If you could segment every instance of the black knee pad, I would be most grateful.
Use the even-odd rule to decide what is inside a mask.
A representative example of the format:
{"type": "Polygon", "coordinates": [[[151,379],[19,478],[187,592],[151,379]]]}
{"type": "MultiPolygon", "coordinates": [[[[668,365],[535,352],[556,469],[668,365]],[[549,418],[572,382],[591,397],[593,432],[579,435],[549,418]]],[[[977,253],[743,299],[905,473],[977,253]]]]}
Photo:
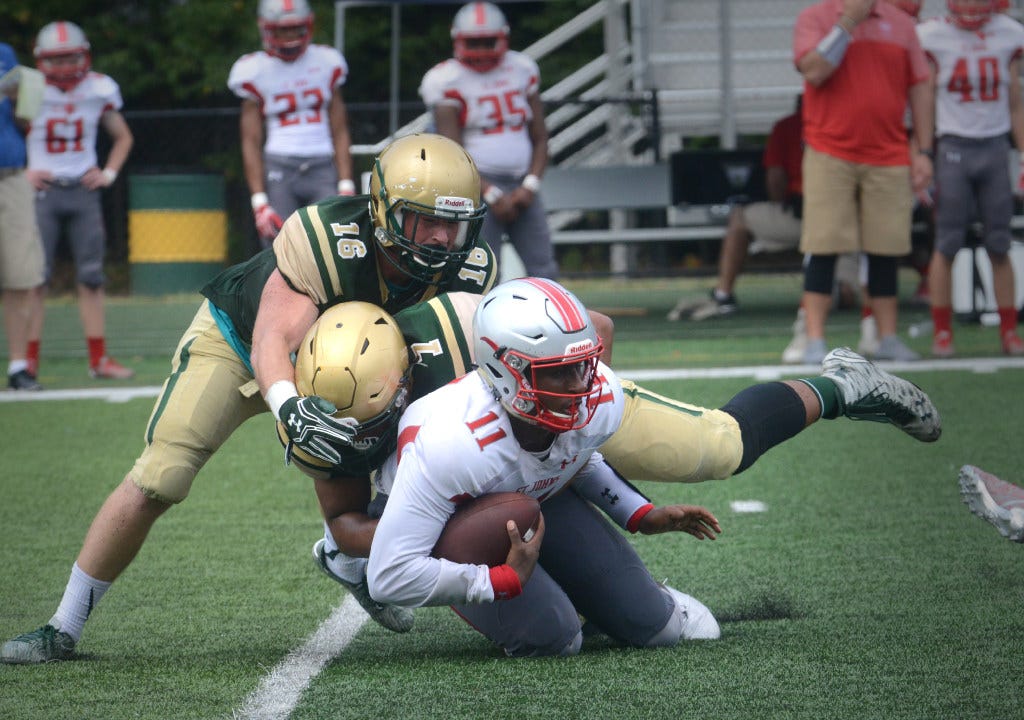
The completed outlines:
{"type": "Polygon", "coordinates": [[[898,261],[897,257],[868,254],[868,292],[871,297],[894,297],[897,293],[897,283],[898,261]]]}
{"type": "Polygon", "coordinates": [[[831,295],[833,291],[835,268],[837,255],[810,255],[806,262],[804,273],[804,291],[827,295],[831,295]]]}
{"type": "Polygon", "coordinates": [[[766,451],[799,433],[806,425],[807,413],[803,401],[793,388],[780,382],[771,382],[751,386],[739,392],[721,410],[733,416],[739,424],[743,443],[743,454],[740,464],[734,474],[738,474],[749,467],[766,451]]]}

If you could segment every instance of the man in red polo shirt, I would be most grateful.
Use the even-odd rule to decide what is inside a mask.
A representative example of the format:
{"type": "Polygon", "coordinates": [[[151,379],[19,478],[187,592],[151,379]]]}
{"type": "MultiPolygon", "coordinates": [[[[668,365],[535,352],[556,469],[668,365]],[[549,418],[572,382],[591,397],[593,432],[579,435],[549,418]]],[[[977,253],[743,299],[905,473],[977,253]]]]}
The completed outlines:
{"type": "Polygon", "coordinates": [[[794,62],[805,80],[803,109],[805,152],[803,161],[804,207],[801,248],[807,255],[802,303],[806,314],[808,343],[803,361],[816,364],[826,355],[825,326],[830,306],[836,256],[844,252],[863,251],[868,258],[868,292],[877,322],[880,346],[875,358],[909,360],[919,357],[897,337],[897,260],[910,252],[910,229],[913,192],[926,190],[932,178],[933,95],[928,64],[916,35],[913,19],[893,5],[875,0],[823,0],[800,12],[794,30],[794,62]],[[915,152],[911,154],[903,117],[908,104],[911,110],[915,152]]]}

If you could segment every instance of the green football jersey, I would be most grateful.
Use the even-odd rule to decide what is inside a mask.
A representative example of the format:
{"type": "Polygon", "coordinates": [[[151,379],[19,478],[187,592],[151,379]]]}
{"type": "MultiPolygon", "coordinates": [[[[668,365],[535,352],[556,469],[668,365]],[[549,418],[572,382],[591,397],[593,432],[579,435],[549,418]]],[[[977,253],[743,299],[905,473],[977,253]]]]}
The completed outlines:
{"type": "MultiPolygon", "coordinates": [[[[415,357],[411,369],[411,386],[407,403],[419,398],[463,375],[473,369],[472,338],[472,318],[483,295],[465,292],[443,294],[398,312],[394,317],[415,357]]],[[[362,477],[381,466],[397,445],[397,421],[382,437],[378,445],[370,452],[362,454],[344,453],[342,461],[332,466],[296,455],[291,460],[299,469],[313,477],[362,477]]],[[[279,428],[278,439],[283,443],[288,441],[279,428]]]]}
{"type": "Polygon", "coordinates": [[[369,197],[365,196],[336,197],[299,209],[287,219],[272,247],[262,251],[249,260],[226,269],[207,284],[201,291],[218,310],[230,320],[238,337],[247,348],[251,345],[252,332],[264,285],[274,269],[278,269],[293,289],[310,297],[321,311],[343,301],[358,300],[376,304],[392,314],[451,290],[485,295],[497,280],[496,258],[485,243],[476,247],[461,265],[439,274],[437,285],[429,285],[411,280],[407,286],[398,288],[385,282],[377,264],[386,262],[374,236],[375,228],[369,210],[369,197]]]}
{"type": "Polygon", "coordinates": [[[472,330],[472,318],[482,296],[463,292],[457,292],[438,296],[429,301],[401,311],[394,316],[409,346],[414,352],[416,360],[412,368],[412,385],[409,402],[417,399],[463,375],[473,369],[472,330]]]}

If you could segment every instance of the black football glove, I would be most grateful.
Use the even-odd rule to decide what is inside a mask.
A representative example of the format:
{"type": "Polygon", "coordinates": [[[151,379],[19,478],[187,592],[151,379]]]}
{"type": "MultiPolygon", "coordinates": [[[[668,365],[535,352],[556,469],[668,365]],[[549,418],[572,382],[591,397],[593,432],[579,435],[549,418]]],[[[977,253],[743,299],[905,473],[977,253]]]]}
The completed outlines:
{"type": "Polygon", "coordinates": [[[339,418],[332,417],[337,408],[329,401],[317,396],[293,397],[284,402],[279,409],[279,417],[291,442],[286,450],[286,461],[290,456],[292,446],[301,449],[310,455],[331,464],[337,464],[342,459],[338,447],[350,447],[355,439],[358,422],[352,418],[339,418]]]}

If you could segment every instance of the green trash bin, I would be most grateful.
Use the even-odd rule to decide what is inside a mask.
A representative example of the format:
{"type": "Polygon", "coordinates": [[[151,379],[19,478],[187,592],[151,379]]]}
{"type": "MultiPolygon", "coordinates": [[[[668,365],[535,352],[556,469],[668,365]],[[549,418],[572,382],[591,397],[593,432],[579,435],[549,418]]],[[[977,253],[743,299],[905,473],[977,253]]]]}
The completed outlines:
{"type": "Polygon", "coordinates": [[[195,292],[225,266],[227,255],[227,221],[224,206],[224,185],[222,176],[201,174],[181,174],[177,175],[137,175],[129,177],[129,258],[132,293],[152,295],[195,292]]]}

